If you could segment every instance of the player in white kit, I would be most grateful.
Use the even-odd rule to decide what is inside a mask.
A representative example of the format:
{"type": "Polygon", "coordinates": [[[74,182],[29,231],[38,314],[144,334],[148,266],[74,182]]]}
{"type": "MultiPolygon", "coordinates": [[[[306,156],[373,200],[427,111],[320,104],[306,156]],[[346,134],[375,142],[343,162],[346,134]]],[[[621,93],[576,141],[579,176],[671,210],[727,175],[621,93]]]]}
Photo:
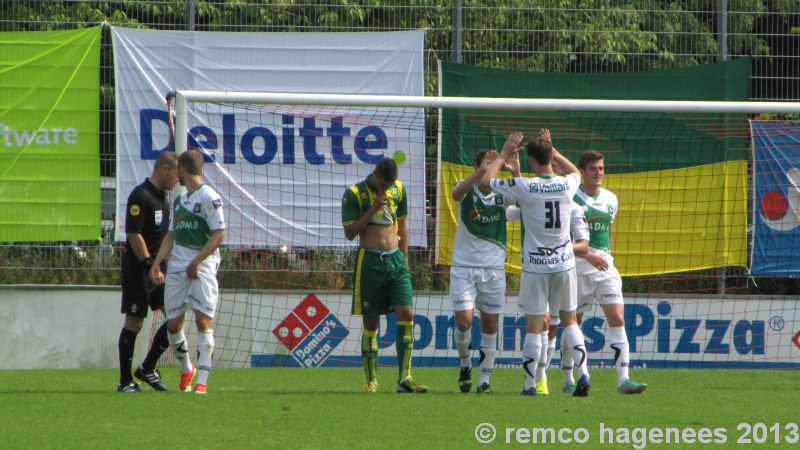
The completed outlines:
{"type": "MultiPolygon", "coordinates": [[[[504,312],[506,303],[505,289],[506,281],[504,266],[506,259],[506,232],[507,210],[519,209],[507,203],[503,195],[478,188],[477,183],[491,161],[498,156],[493,150],[483,150],[477,155],[473,173],[465,179],[458,182],[451,193],[452,198],[458,202],[457,217],[458,227],[455,236],[450,273],[450,299],[455,317],[454,339],[460,359],[459,386],[462,393],[469,393],[472,386],[471,333],[474,310],[480,311],[480,323],[481,337],[479,353],[480,376],[476,394],[489,394],[493,392],[489,383],[497,352],[497,327],[500,314],[504,312]]],[[[512,158],[507,161],[506,167],[515,178],[520,176],[518,158],[512,158]]]]}
{"type": "Polygon", "coordinates": [[[516,177],[510,180],[497,179],[497,175],[504,162],[516,154],[523,137],[519,131],[509,136],[498,158],[493,161],[481,178],[479,186],[484,189],[490,188],[496,193],[504,195],[506,199],[519,205],[524,229],[522,259],[522,271],[519,302],[526,318],[526,337],[523,346],[523,368],[525,372],[525,385],[521,395],[536,396],[536,371],[542,352],[541,333],[545,332],[545,315],[549,307],[553,314],[557,311],[564,326],[564,335],[566,346],[580,367],[581,374],[573,396],[587,397],[590,385],[589,375],[584,365],[580,364],[586,357],[583,335],[576,322],[577,295],[575,265],[575,259],[570,234],[572,199],[579,186],[580,178],[578,170],[572,163],[553,148],[548,130],[541,130],[541,137],[532,140],[524,146],[531,166],[539,177],[535,178],[516,177]],[[556,175],[553,165],[566,176],[556,175]]]}
{"type": "MultiPolygon", "coordinates": [[[[608,322],[608,340],[615,353],[614,362],[618,380],[617,392],[621,394],[637,394],[644,391],[648,385],[633,381],[628,377],[629,355],[629,344],[625,330],[623,297],[621,276],[615,267],[611,253],[611,227],[619,208],[616,195],[601,186],[604,176],[604,159],[601,153],[594,151],[586,151],[580,156],[578,167],[584,180],[574,198],[575,202],[583,212],[590,231],[589,254],[577,260],[578,288],[578,321],[581,322],[583,314],[592,307],[595,301],[601,306],[608,322]]],[[[564,383],[567,388],[572,378],[569,361],[564,358],[566,364],[562,364],[562,369],[566,369],[564,383]]]]}
{"type": "MultiPolygon", "coordinates": [[[[541,333],[540,337],[542,344],[542,349],[541,358],[537,367],[536,380],[537,378],[536,389],[537,395],[549,395],[549,389],[546,371],[549,367],[550,362],[555,350],[556,344],[557,329],[560,322],[559,314],[555,314],[552,318],[548,310],[545,321],[545,327],[548,331],[541,333]]],[[[582,258],[586,257],[589,251],[589,230],[581,209],[577,208],[573,208],[571,212],[571,222],[570,226],[574,253],[577,258],[576,263],[582,258]]],[[[569,373],[571,382],[570,386],[563,389],[564,393],[572,394],[575,390],[574,381],[571,370],[569,373]]],[[[578,323],[580,326],[580,321],[578,317],[578,323]]],[[[570,357],[570,368],[572,362],[570,357]]],[[[509,216],[508,220],[512,220],[509,216]]]]}
{"type": "Polygon", "coordinates": [[[187,189],[174,200],[173,219],[150,272],[151,279],[159,284],[165,282],[165,307],[167,314],[168,339],[181,368],[179,389],[184,392],[192,392],[191,381],[197,373],[196,393],[205,394],[214,346],[213,323],[218,301],[218,287],[216,276],[220,263],[219,247],[223,243],[225,226],[221,197],[209,186],[203,182],[203,160],[200,152],[189,150],[180,155],[178,162],[178,181],[187,189]],[[195,313],[195,321],[198,331],[198,349],[197,368],[190,361],[187,343],[183,328],[185,313],[190,307],[195,313]],[[160,263],[169,256],[166,279],[160,268],[160,263]]]}

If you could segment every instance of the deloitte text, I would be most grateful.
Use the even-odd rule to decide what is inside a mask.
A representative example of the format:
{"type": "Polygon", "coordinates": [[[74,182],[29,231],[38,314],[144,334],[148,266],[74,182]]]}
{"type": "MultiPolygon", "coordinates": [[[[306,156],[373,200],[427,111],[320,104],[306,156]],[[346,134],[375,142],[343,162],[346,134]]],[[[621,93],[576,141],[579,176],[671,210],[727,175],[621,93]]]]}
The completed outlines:
{"type": "MultiPolygon", "coordinates": [[[[287,114],[280,115],[283,127],[279,130],[274,130],[261,126],[252,127],[241,133],[237,131],[235,113],[222,114],[222,130],[215,130],[205,125],[194,126],[188,132],[188,148],[204,149],[208,157],[207,162],[215,162],[219,156],[216,150],[221,150],[223,164],[236,164],[238,155],[254,165],[262,165],[275,161],[284,164],[295,164],[297,151],[301,152],[306,162],[310,164],[326,164],[326,155],[318,152],[317,140],[327,139],[332,162],[339,164],[351,164],[354,156],[364,163],[375,164],[384,157],[384,151],[388,149],[388,139],[384,130],[376,126],[364,126],[351,135],[351,128],[346,126],[342,117],[331,117],[327,127],[318,126],[315,117],[297,117],[287,114]],[[352,136],[352,148],[345,148],[345,140],[352,136]],[[298,137],[301,142],[302,150],[295,148],[298,137]]],[[[143,160],[152,160],[169,147],[155,148],[153,140],[153,125],[159,123],[167,127],[168,111],[152,109],[141,109],[140,114],[140,155],[143,160]]]]}

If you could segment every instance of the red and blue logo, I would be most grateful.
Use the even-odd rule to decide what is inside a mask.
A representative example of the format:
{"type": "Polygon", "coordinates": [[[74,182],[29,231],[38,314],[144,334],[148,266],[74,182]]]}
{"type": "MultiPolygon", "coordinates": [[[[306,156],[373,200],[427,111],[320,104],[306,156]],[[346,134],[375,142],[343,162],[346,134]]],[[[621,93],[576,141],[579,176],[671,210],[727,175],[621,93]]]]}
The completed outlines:
{"type": "Polygon", "coordinates": [[[289,350],[290,354],[300,367],[318,367],[323,365],[332,352],[348,336],[349,331],[314,294],[310,294],[299,303],[272,331],[279,341],[289,350]]]}
{"type": "Polygon", "coordinates": [[[754,208],[754,222],[753,253],[750,272],[755,275],[788,276],[800,276],[800,125],[774,122],[752,121],[753,150],[754,208]]]}

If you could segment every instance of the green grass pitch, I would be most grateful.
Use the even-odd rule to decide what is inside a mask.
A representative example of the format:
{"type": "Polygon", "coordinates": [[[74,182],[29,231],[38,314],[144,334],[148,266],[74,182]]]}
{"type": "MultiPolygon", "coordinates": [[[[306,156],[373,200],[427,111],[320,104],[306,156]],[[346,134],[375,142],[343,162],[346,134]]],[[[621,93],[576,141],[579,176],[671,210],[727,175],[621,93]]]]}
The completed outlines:
{"type": "Polygon", "coordinates": [[[394,392],[396,368],[382,367],[379,371],[379,392],[373,395],[360,393],[363,374],[360,369],[214,369],[209,380],[209,395],[176,393],[178,368],[162,367],[162,374],[172,392],[158,393],[145,386],[144,394],[117,394],[117,371],[112,369],[54,370],[0,370],[0,447],[5,448],[317,448],[494,448],[535,446],[532,428],[552,428],[558,433],[549,448],[787,448],[799,436],[791,424],[799,422],[800,379],[794,371],[633,369],[632,378],[650,385],[644,394],[626,396],[615,394],[616,372],[608,369],[592,371],[592,387],[589,398],[574,398],[560,393],[561,377],[559,369],[549,371],[551,395],[533,398],[519,396],[524,381],[521,369],[497,369],[491,381],[496,392],[490,397],[459,393],[456,382],[458,369],[414,369],[415,379],[429,386],[429,394],[401,395],[394,392]],[[497,430],[494,441],[482,445],[476,438],[476,426],[488,422],[497,430]],[[679,429],[681,442],[666,444],[666,433],[657,444],[659,430],[679,429]]]}

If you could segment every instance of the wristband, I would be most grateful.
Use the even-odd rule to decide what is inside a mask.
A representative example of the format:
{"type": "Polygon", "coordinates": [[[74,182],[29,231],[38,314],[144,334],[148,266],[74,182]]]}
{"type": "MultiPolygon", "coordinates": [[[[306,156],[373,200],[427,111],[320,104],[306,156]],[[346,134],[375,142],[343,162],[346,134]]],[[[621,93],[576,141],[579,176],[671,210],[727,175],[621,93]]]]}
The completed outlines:
{"type": "Polygon", "coordinates": [[[140,262],[140,263],[146,270],[148,272],[150,271],[153,265],[153,259],[150,255],[148,257],[141,261],[140,262]]]}

